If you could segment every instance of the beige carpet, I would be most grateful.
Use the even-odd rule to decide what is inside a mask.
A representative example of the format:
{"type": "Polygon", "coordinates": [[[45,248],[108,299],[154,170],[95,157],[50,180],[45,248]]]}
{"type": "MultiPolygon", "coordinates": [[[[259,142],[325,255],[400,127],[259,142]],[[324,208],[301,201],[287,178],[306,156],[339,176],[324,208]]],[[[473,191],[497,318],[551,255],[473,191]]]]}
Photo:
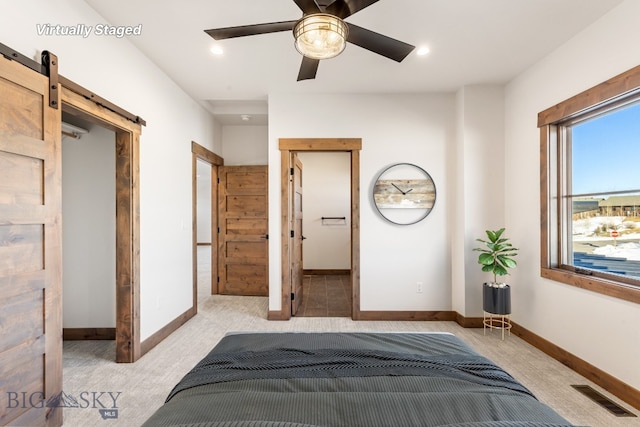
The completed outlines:
{"type": "Polygon", "coordinates": [[[139,426],[160,406],[171,389],[193,365],[206,355],[226,332],[235,331],[442,331],[455,333],[479,352],[495,361],[534,392],[540,400],[550,405],[574,424],[598,427],[627,426],[640,426],[640,418],[617,418],[571,388],[569,384],[592,384],[585,379],[513,335],[501,342],[499,333],[483,335],[482,329],[463,329],[453,322],[355,322],[347,318],[297,318],[284,322],[266,321],[267,297],[245,297],[211,296],[201,302],[198,315],[134,364],[116,364],[114,343],[106,341],[64,342],[64,392],[77,398],[79,405],[87,408],[68,408],[64,410],[65,426],[139,426]],[[115,399],[118,419],[103,419],[98,409],[113,409],[115,399]]]}
{"type": "MultiPolygon", "coordinates": [[[[444,331],[456,334],[479,352],[496,362],[529,388],[540,400],[548,404],[574,424],[593,427],[640,426],[640,418],[617,418],[572,388],[570,384],[589,384],[603,393],[603,390],[515,336],[510,336],[501,341],[498,331],[484,336],[482,329],[465,329],[453,322],[426,322],[354,321],[344,317],[328,318],[299,317],[286,321],[267,321],[268,302],[266,297],[208,296],[207,266],[205,261],[199,267],[198,314],[177,331],[134,364],[115,364],[115,343],[108,341],[73,341],[64,343],[63,391],[74,398],[82,408],[65,408],[64,413],[64,425],[74,427],[98,426],[103,427],[121,426],[132,427],[141,425],[162,403],[175,384],[201,359],[206,355],[227,332],[236,331],[307,331],[352,332],[361,331],[444,331]],[[115,406],[118,418],[114,412],[107,412],[115,406]]],[[[208,248],[198,248],[198,258],[207,261],[208,248]]],[[[640,412],[614,398],[616,402],[638,415],[640,412]]]]}

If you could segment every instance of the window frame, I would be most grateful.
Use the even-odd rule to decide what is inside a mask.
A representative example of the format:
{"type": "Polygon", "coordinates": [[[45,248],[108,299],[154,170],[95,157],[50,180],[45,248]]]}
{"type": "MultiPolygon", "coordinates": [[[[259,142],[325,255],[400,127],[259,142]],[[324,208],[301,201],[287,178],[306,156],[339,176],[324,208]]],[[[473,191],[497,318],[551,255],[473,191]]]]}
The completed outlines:
{"type": "Polygon", "coordinates": [[[560,238],[563,209],[560,205],[563,201],[558,197],[562,192],[560,186],[563,180],[559,177],[566,172],[564,153],[561,149],[561,135],[564,123],[592,114],[598,110],[609,108],[640,98],[640,66],[637,66],[539,113],[538,118],[538,127],[540,131],[540,163],[541,277],[620,299],[640,304],[640,286],[622,278],[603,277],[595,271],[588,274],[577,272],[575,268],[561,265],[562,244],[566,244],[566,238],[560,238]]]}

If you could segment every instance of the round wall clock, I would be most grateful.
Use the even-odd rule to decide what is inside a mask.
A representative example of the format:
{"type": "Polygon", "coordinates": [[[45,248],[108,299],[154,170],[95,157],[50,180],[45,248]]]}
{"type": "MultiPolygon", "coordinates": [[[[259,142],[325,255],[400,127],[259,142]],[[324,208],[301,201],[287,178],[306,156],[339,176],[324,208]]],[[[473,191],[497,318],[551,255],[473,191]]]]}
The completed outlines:
{"type": "Polygon", "coordinates": [[[392,223],[400,225],[408,225],[417,223],[427,217],[433,208],[436,200],[436,188],[431,176],[423,169],[415,164],[407,163],[395,163],[383,170],[377,177],[373,190],[373,200],[376,208],[383,218],[392,223]]]}

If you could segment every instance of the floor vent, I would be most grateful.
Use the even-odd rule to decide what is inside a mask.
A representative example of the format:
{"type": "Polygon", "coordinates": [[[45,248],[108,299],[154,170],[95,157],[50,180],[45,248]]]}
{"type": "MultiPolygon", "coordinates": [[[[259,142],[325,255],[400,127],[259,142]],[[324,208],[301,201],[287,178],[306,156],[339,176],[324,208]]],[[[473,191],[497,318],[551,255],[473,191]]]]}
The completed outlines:
{"type": "Polygon", "coordinates": [[[572,385],[573,389],[574,388],[601,406],[609,411],[613,414],[618,417],[636,417],[636,415],[630,412],[626,409],[622,407],[588,385],[572,385]]]}

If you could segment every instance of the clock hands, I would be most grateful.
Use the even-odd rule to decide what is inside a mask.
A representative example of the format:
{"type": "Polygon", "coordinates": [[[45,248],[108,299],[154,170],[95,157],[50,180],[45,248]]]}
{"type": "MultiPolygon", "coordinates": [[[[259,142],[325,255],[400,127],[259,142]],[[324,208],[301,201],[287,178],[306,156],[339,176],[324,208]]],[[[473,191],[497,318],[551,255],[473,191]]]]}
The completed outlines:
{"type": "Polygon", "coordinates": [[[397,186],[393,183],[390,184],[393,186],[404,195],[405,195],[413,190],[413,188],[410,189],[406,191],[404,191],[397,186]]]}
{"type": "Polygon", "coordinates": [[[405,192],[393,183],[391,185],[393,186],[404,195],[405,193],[405,192]]]}

